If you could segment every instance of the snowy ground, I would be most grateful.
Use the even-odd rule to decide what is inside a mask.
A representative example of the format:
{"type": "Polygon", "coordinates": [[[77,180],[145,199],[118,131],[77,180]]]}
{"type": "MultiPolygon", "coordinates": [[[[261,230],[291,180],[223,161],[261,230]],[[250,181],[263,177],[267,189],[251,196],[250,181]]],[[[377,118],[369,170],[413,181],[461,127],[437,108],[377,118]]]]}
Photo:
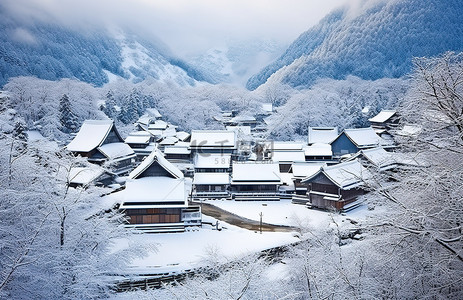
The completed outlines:
{"type": "MultiPolygon", "coordinates": [[[[149,234],[134,235],[130,240],[119,240],[115,246],[115,250],[135,244],[139,247],[143,247],[148,249],[148,254],[144,257],[135,259],[131,264],[130,273],[137,274],[151,274],[179,272],[204,265],[212,255],[217,255],[224,260],[231,260],[238,257],[271,248],[299,241],[299,238],[293,233],[269,232],[260,234],[255,232],[243,229],[221,222],[223,229],[220,231],[214,230],[211,226],[205,225],[197,231],[192,231],[181,233],[149,234]]],[[[215,223],[215,220],[204,215],[203,220],[215,223]]]]}
{"type": "MultiPolygon", "coordinates": [[[[217,255],[224,260],[230,260],[248,254],[299,241],[297,233],[271,232],[258,233],[220,222],[224,228],[219,232],[208,225],[193,231],[189,231],[182,233],[149,234],[134,235],[130,240],[118,240],[114,250],[133,245],[148,249],[144,257],[135,259],[131,264],[129,273],[136,274],[148,274],[173,273],[191,269],[205,265],[212,255],[217,255]]],[[[263,212],[263,221],[272,224],[309,227],[315,230],[326,228],[331,223],[332,218],[341,223],[349,218],[361,221],[377,213],[377,211],[368,211],[364,205],[344,215],[332,214],[327,212],[309,209],[302,205],[292,204],[290,200],[262,202],[238,202],[227,200],[213,200],[207,202],[244,217],[255,220],[259,220],[259,213],[263,212]]],[[[203,221],[215,223],[215,219],[203,215],[203,221]]]]}
{"type": "MultiPolygon", "coordinates": [[[[263,214],[262,220],[266,223],[291,226],[308,226],[312,228],[321,228],[328,225],[331,221],[331,217],[329,212],[306,208],[305,206],[291,203],[291,200],[271,201],[243,201],[221,200],[208,200],[204,202],[214,205],[237,215],[253,220],[259,221],[260,218],[259,213],[263,214]]],[[[336,213],[331,215],[337,219],[348,217],[361,220],[374,213],[367,210],[366,206],[362,206],[342,216],[336,213]]]]}

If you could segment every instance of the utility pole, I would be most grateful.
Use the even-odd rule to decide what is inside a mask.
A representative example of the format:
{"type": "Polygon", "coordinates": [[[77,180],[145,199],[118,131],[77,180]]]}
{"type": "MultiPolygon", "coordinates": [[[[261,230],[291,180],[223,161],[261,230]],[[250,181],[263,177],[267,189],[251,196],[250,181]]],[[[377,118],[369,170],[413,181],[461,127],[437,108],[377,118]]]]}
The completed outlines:
{"type": "Polygon", "coordinates": [[[261,211],[259,215],[260,217],[260,234],[262,234],[262,220],[263,214],[261,211]]]}

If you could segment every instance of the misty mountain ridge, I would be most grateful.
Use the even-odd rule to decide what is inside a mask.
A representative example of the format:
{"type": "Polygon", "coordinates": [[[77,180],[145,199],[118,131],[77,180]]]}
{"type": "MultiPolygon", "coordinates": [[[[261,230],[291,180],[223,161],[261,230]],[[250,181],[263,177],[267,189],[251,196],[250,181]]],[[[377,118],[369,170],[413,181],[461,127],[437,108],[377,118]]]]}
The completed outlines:
{"type": "Polygon", "coordinates": [[[456,0],[432,0],[428,1],[408,0],[395,0],[393,1],[362,1],[360,6],[356,10],[348,6],[333,11],[312,28],[302,34],[292,43],[281,57],[248,80],[247,88],[252,90],[268,81],[279,82],[295,87],[309,87],[319,78],[343,79],[348,75],[354,75],[363,79],[372,80],[387,77],[398,78],[410,72],[413,57],[434,56],[446,51],[463,51],[463,20],[460,15],[463,10],[463,2],[456,0]]]}
{"type": "Polygon", "coordinates": [[[132,33],[113,28],[109,30],[103,29],[82,32],[66,27],[37,21],[28,23],[15,21],[4,14],[0,13],[0,86],[4,85],[10,77],[23,76],[35,76],[42,79],[53,80],[64,78],[74,78],[98,86],[119,78],[127,79],[133,82],[138,82],[150,77],[163,81],[171,81],[183,86],[188,85],[193,86],[199,81],[213,82],[210,78],[192,66],[167,52],[164,45],[157,45],[132,33]]]}

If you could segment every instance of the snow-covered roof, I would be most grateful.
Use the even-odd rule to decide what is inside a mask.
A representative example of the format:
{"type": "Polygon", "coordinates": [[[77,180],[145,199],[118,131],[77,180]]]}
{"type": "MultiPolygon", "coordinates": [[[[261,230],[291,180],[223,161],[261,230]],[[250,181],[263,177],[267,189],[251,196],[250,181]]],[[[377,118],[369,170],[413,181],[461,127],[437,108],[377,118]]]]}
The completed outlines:
{"type": "Polygon", "coordinates": [[[252,116],[244,115],[241,115],[234,117],[229,121],[233,123],[248,122],[255,122],[256,120],[256,118],[252,116]]]}
{"type": "Polygon", "coordinates": [[[304,151],[274,151],[276,152],[272,152],[272,160],[275,162],[290,162],[305,161],[305,156],[304,151]]]}
{"type": "Polygon", "coordinates": [[[85,186],[91,183],[99,177],[105,173],[104,169],[99,166],[95,165],[91,165],[93,166],[85,167],[75,167],[70,169],[69,176],[69,182],[72,184],[82,185],[85,186]]]}
{"type": "Polygon", "coordinates": [[[366,159],[375,166],[381,169],[382,170],[386,170],[391,168],[395,166],[396,164],[394,157],[390,153],[386,151],[382,148],[381,147],[377,147],[377,148],[362,150],[360,152],[363,156],[366,159]]]}
{"type": "Polygon", "coordinates": [[[150,124],[153,120],[153,117],[150,116],[146,114],[141,116],[140,117],[136,122],[137,123],[142,124],[146,126],[150,124]]]}
{"type": "Polygon", "coordinates": [[[326,164],[322,162],[295,162],[294,164],[293,162],[291,169],[293,174],[295,178],[304,178],[309,177],[315,174],[324,166],[326,166],[326,164]]]}
{"type": "Polygon", "coordinates": [[[82,125],[79,131],[74,139],[68,144],[66,148],[70,151],[77,152],[89,152],[101,145],[111,130],[113,126],[113,120],[86,120],[82,125]]]}
{"type": "Polygon", "coordinates": [[[354,188],[359,186],[363,183],[362,179],[366,179],[371,175],[366,168],[362,166],[362,165],[357,158],[356,160],[340,163],[332,166],[322,167],[320,171],[313,175],[302,180],[304,182],[309,181],[314,178],[320,173],[322,173],[333,182],[336,186],[346,190],[354,188]]]}
{"type": "Polygon", "coordinates": [[[152,117],[159,118],[163,117],[162,116],[156,108],[148,108],[145,110],[148,115],[152,117]]]}
{"type": "Polygon", "coordinates": [[[185,178],[179,178],[175,179],[167,177],[145,177],[140,179],[128,180],[126,183],[126,189],[115,194],[115,197],[122,203],[120,207],[122,209],[136,209],[151,208],[174,207],[187,207],[187,199],[185,191],[185,178]]]}
{"type": "Polygon", "coordinates": [[[269,143],[271,150],[276,151],[295,151],[302,150],[303,148],[303,143],[299,142],[290,142],[278,141],[274,141],[269,143]]]}
{"type": "Polygon", "coordinates": [[[151,136],[148,132],[144,131],[136,131],[138,132],[133,132],[129,134],[125,140],[125,143],[130,144],[148,144],[150,141],[151,136]]]}
{"type": "Polygon", "coordinates": [[[370,122],[377,123],[383,123],[387,121],[391,118],[396,114],[396,111],[394,110],[383,110],[380,112],[375,116],[369,119],[370,122]]]}
{"type": "Polygon", "coordinates": [[[226,130],[230,131],[234,131],[239,135],[251,135],[251,127],[249,126],[226,126],[226,130]]]}
{"type": "Polygon", "coordinates": [[[247,163],[234,162],[232,172],[232,184],[266,184],[264,183],[273,184],[281,184],[281,181],[278,163],[247,163]]]}
{"type": "Polygon", "coordinates": [[[148,132],[152,135],[157,138],[160,138],[162,136],[163,132],[163,130],[157,129],[148,129],[148,132]]]}
{"type": "Polygon", "coordinates": [[[110,144],[105,144],[99,147],[98,148],[99,151],[109,159],[112,160],[119,158],[124,157],[135,155],[135,154],[131,147],[128,145],[124,143],[108,143],[110,144]]]}
{"type": "Polygon", "coordinates": [[[43,140],[45,140],[45,138],[39,131],[35,130],[30,130],[32,131],[25,131],[25,133],[27,136],[27,140],[30,142],[38,141],[43,140]]]}
{"type": "Polygon", "coordinates": [[[420,125],[416,125],[408,124],[410,125],[405,125],[398,131],[395,133],[401,136],[411,137],[414,136],[418,135],[421,132],[422,128],[420,125]]]}
{"type": "Polygon", "coordinates": [[[179,140],[183,141],[187,140],[190,136],[190,134],[184,131],[179,131],[181,132],[176,132],[176,136],[179,140]]]}
{"type": "Polygon", "coordinates": [[[162,120],[156,120],[155,122],[149,125],[148,129],[151,130],[164,130],[166,129],[168,125],[167,122],[166,122],[162,120]]]}
{"type": "Polygon", "coordinates": [[[194,159],[194,164],[195,168],[217,168],[221,169],[230,167],[231,159],[231,154],[210,154],[206,153],[202,154],[201,153],[197,153],[194,159]]]}
{"type": "Polygon", "coordinates": [[[165,130],[163,131],[162,136],[165,137],[175,137],[177,136],[176,127],[173,126],[169,124],[165,130]]]}
{"type": "Polygon", "coordinates": [[[304,148],[305,154],[305,156],[332,156],[332,148],[330,144],[316,143],[309,146],[308,146],[304,148]]]}
{"type": "Polygon", "coordinates": [[[234,131],[220,130],[193,130],[191,136],[191,147],[197,147],[218,148],[236,148],[236,134],[234,131]]]}
{"type": "Polygon", "coordinates": [[[376,134],[373,128],[369,127],[366,128],[346,129],[345,128],[344,132],[349,139],[359,148],[366,147],[371,147],[378,146],[381,142],[382,139],[376,134]]]}
{"type": "Polygon", "coordinates": [[[158,144],[163,145],[173,145],[179,140],[175,137],[171,136],[170,137],[166,137],[158,144]]]}
{"type": "Polygon", "coordinates": [[[334,140],[338,135],[338,128],[336,127],[309,127],[308,134],[308,144],[321,143],[327,144],[334,140]]]}
{"type": "Polygon", "coordinates": [[[272,103],[262,103],[262,110],[267,113],[272,113],[273,111],[273,107],[272,103]]]}
{"type": "Polygon", "coordinates": [[[215,185],[213,184],[220,185],[226,185],[230,184],[230,174],[228,173],[195,173],[194,176],[193,180],[193,184],[198,185],[215,185]]]}
{"type": "Polygon", "coordinates": [[[156,162],[168,172],[176,178],[184,178],[183,173],[175,166],[166,159],[164,157],[162,153],[157,149],[156,149],[142,161],[139,166],[132,171],[129,175],[128,179],[135,179],[138,177],[155,162],[156,162]]]}
{"type": "Polygon", "coordinates": [[[178,147],[175,145],[173,146],[168,146],[164,148],[164,153],[167,154],[190,154],[191,152],[191,150],[187,147],[178,147]]]}

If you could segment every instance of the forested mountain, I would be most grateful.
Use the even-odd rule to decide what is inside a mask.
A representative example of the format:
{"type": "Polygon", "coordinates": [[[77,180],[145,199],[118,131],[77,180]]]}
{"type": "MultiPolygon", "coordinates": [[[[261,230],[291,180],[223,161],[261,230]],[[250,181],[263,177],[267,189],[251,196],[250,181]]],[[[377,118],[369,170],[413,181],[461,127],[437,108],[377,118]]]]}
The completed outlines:
{"type": "Polygon", "coordinates": [[[105,29],[83,30],[73,29],[55,24],[36,21],[25,22],[16,20],[3,12],[0,4],[0,86],[4,85],[10,77],[23,76],[36,76],[43,79],[54,80],[65,78],[75,78],[85,82],[100,86],[117,76],[136,82],[141,81],[148,77],[152,77],[158,80],[170,80],[182,85],[194,85],[196,81],[211,81],[200,72],[180,59],[176,58],[147,40],[135,35],[121,31],[111,32],[105,29]]]}
{"type": "Polygon", "coordinates": [[[433,0],[427,1],[411,0],[373,1],[361,1],[357,7],[347,6],[334,11],[324,18],[317,25],[300,35],[280,58],[249,79],[246,87],[252,90],[263,84],[272,76],[271,80],[288,84],[294,87],[308,87],[319,78],[343,79],[348,75],[354,75],[364,79],[374,80],[385,77],[400,77],[410,72],[412,57],[434,56],[446,51],[463,51],[463,20],[460,15],[463,10],[463,2],[456,0],[433,0]]]}

